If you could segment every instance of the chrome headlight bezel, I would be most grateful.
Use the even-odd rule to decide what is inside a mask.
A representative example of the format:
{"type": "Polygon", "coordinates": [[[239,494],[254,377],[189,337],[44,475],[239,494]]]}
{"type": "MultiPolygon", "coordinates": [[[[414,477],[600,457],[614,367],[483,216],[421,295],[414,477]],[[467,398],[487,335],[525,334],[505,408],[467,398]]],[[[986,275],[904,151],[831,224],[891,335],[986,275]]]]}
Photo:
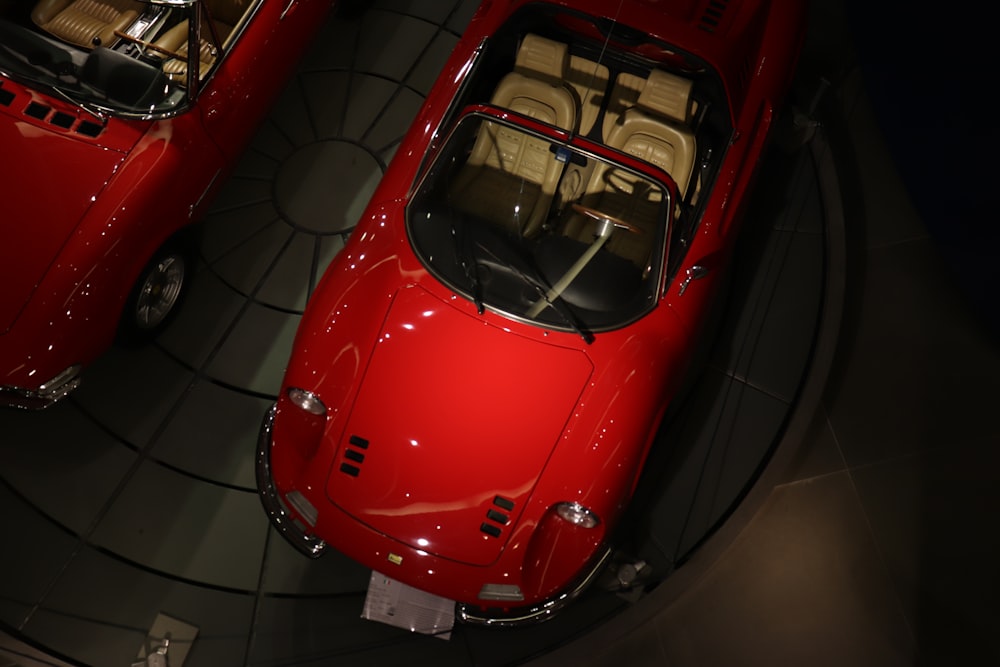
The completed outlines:
{"type": "Polygon", "coordinates": [[[292,404],[303,411],[316,416],[325,416],[327,412],[327,408],[321,399],[313,392],[299,388],[289,386],[286,390],[286,395],[292,404]]]}
{"type": "Polygon", "coordinates": [[[589,529],[594,528],[600,524],[600,520],[598,516],[588,508],[577,502],[573,501],[567,501],[556,504],[555,508],[556,514],[562,519],[569,523],[580,527],[589,529]]]}

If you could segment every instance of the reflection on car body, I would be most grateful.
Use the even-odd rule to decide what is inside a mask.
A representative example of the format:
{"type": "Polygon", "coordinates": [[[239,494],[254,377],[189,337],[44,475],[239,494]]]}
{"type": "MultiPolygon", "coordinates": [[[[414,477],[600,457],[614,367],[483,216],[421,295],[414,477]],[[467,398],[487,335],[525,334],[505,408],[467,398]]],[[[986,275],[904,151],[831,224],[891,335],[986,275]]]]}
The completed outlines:
{"type": "Polygon", "coordinates": [[[184,295],[196,259],[190,231],[202,215],[332,5],[330,0],[299,0],[291,5],[267,0],[39,0],[32,6],[27,3],[0,3],[0,179],[5,207],[0,264],[5,289],[0,294],[0,404],[29,408],[45,407],[77,387],[82,369],[100,355],[115,339],[138,340],[151,337],[167,323],[184,295]]]}
{"type": "Polygon", "coordinates": [[[280,393],[261,430],[256,469],[262,501],[276,528],[306,555],[317,556],[330,546],[387,576],[457,602],[459,619],[468,623],[511,625],[547,619],[585,589],[606,560],[666,406],[682,386],[730,261],[744,201],[776,111],[789,86],[801,43],[804,9],[797,0],[731,2],[699,13],[690,3],[634,0],[557,3],[494,0],[481,5],[399,148],[348,244],[328,267],[301,320],[280,393]]]}

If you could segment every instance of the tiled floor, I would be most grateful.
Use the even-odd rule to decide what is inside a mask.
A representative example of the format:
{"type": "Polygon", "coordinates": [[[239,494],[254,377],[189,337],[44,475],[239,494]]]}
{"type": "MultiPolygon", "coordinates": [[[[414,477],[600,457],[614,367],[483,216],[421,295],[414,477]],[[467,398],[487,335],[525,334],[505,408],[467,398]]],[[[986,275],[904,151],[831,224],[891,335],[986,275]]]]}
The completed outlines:
{"type": "MultiPolygon", "coordinates": [[[[888,156],[865,98],[837,3],[815,2],[804,64],[807,95],[820,74],[833,84],[820,109],[824,124],[811,143],[773,153],[747,231],[731,301],[709,364],[680,416],[670,421],[643,488],[634,547],[663,581],[634,605],[615,595],[594,595],[549,624],[513,633],[460,628],[447,643],[359,619],[369,572],[333,552],[317,562],[304,560],[271,531],[255,495],[252,462],[259,421],[276,391],[301,309],[327,262],[341,246],[423,97],[476,5],[473,0],[431,3],[379,0],[362,18],[329,22],[205,221],[201,268],[181,316],[157,342],[144,348],[112,351],[89,371],[79,393],[44,413],[0,413],[0,501],[8,518],[0,569],[0,622],[35,648],[93,667],[131,664],[159,612],[198,627],[187,667],[240,665],[507,664],[832,665],[999,664],[995,535],[980,539],[999,504],[996,480],[1000,432],[992,411],[1000,396],[998,344],[964,308],[888,156]],[[773,463],[731,516],[732,504],[765,459],[773,463]]],[[[0,641],[0,664],[33,665],[27,648],[0,641]]]]}

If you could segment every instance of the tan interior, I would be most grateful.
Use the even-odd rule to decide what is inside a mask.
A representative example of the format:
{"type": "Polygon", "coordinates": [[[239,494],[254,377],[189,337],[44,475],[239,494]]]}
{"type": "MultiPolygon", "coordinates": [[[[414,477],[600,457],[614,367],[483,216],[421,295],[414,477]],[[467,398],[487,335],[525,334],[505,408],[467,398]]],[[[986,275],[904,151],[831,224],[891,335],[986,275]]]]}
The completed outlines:
{"type": "Polygon", "coordinates": [[[108,46],[116,41],[115,30],[126,30],[142,12],[145,6],[134,0],[39,0],[32,10],[31,16],[33,21],[37,26],[61,40],[89,49],[103,45],[108,46]]]}
{"type": "MultiPolygon", "coordinates": [[[[673,177],[682,196],[690,180],[695,160],[695,138],[688,124],[691,114],[691,81],[656,69],[646,80],[631,75],[619,76],[613,93],[616,119],[607,132],[607,144],[661,168],[673,177]]],[[[608,215],[616,217],[638,228],[640,233],[617,229],[605,247],[644,269],[648,263],[657,226],[662,220],[661,202],[664,194],[645,180],[629,172],[600,163],[590,177],[581,203],[608,215]]],[[[564,228],[564,234],[589,243],[596,234],[596,222],[584,216],[573,215],[564,228]]]]}
{"type": "MultiPolygon", "coordinates": [[[[475,213],[514,233],[529,236],[538,232],[544,221],[561,174],[563,166],[549,150],[548,142],[487,121],[481,128],[469,159],[459,175],[451,194],[453,203],[459,208],[475,213]]],[[[568,66],[568,47],[564,44],[529,34],[524,37],[517,55],[514,71],[504,77],[494,92],[491,103],[570,131],[577,124],[577,104],[575,96],[564,83],[568,66]]]]}
{"type": "MultiPolygon", "coordinates": [[[[206,0],[208,11],[221,44],[217,46],[203,14],[199,45],[199,77],[204,77],[214,64],[219,54],[220,48],[225,48],[229,37],[246,14],[249,8],[255,4],[255,0],[206,0]]],[[[185,20],[174,26],[153,42],[158,46],[176,53],[182,57],[167,60],[163,66],[163,71],[175,81],[183,82],[186,78],[187,72],[188,38],[188,22],[185,20]]]]}
{"type": "Polygon", "coordinates": [[[599,113],[603,101],[609,78],[609,71],[607,67],[579,56],[570,56],[569,66],[566,79],[575,91],[580,101],[580,109],[579,134],[586,136],[592,129],[599,113]]]}

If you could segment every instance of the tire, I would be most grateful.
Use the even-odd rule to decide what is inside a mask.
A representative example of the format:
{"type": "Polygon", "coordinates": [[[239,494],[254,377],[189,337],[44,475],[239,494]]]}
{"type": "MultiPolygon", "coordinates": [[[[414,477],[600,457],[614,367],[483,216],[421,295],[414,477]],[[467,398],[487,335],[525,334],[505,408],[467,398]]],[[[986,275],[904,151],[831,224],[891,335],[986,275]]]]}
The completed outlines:
{"type": "Polygon", "coordinates": [[[128,297],[120,320],[118,336],[119,344],[132,345],[148,342],[160,334],[175,316],[185,295],[194,266],[194,255],[179,243],[168,243],[161,247],[141,272],[128,297]]]}

